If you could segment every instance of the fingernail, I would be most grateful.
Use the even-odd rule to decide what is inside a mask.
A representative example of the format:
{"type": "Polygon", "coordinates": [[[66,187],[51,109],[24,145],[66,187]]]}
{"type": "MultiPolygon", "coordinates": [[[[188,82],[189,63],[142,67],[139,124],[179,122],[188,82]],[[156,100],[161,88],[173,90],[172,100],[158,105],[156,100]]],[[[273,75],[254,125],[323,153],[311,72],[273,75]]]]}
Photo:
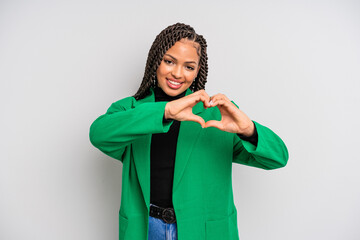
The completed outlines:
{"type": "Polygon", "coordinates": [[[208,103],[211,105],[213,104],[212,100],[208,103]]]}

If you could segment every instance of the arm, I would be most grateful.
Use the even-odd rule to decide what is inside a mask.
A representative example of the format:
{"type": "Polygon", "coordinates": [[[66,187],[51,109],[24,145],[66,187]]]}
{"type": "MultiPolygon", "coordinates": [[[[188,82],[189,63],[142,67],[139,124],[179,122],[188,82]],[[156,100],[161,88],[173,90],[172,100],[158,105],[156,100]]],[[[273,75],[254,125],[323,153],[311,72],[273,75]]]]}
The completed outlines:
{"type": "Polygon", "coordinates": [[[116,159],[121,160],[124,151],[126,147],[136,140],[148,134],[157,133],[163,133],[168,131],[172,123],[172,121],[163,122],[163,118],[165,109],[166,102],[150,102],[141,104],[133,108],[134,99],[132,97],[128,97],[112,104],[106,113],[97,118],[91,125],[89,135],[91,143],[97,148],[106,154],[116,159]]]}
{"type": "Polygon", "coordinates": [[[272,131],[268,128],[259,124],[255,121],[251,121],[249,117],[243,112],[239,108],[234,102],[229,100],[224,94],[218,94],[210,98],[211,106],[217,106],[219,109],[222,117],[220,121],[211,120],[206,123],[206,128],[210,126],[219,128],[221,130],[233,133],[234,140],[233,141],[233,162],[265,169],[274,169],[286,166],[288,158],[288,152],[286,147],[282,140],[272,131]]]}
{"type": "Polygon", "coordinates": [[[264,169],[268,170],[273,169],[284,167],[287,163],[288,159],[288,151],[283,141],[273,131],[266,127],[254,121],[253,121],[256,127],[258,135],[258,142],[257,146],[254,145],[247,141],[242,140],[238,135],[234,134],[233,157],[233,162],[264,169]]]}
{"type": "Polygon", "coordinates": [[[258,135],[256,127],[256,126],[253,122],[254,126],[254,133],[250,136],[249,137],[241,134],[237,134],[241,139],[249,142],[256,146],[257,146],[258,140],[258,135]]]}

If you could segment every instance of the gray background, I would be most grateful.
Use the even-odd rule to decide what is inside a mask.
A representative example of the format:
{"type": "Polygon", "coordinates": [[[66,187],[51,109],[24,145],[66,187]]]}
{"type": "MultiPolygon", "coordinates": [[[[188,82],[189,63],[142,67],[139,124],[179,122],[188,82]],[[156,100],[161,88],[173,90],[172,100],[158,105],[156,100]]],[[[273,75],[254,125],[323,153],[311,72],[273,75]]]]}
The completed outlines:
{"type": "Polygon", "coordinates": [[[206,91],[210,94],[223,93],[236,102],[250,118],[272,129],[285,141],[290,154],[288,165],[283,169],[268,171],[234,164],[233,177],[240,235],[241,240],[339,240],[360,240],[360,181],[359,174],[360,160],[357,154],[359,129],[360,51],[360,1],[280,1],[227,1],[223,3],[207,1],[68,1],[2,1],[0,3],[0,102],[1,106],[0,131],[0,239],[9,240],[31,239],[40,240],[118,239],[118,216],[121,188],[121,163],[104,155],[90,144],[88,134],[91,123],[115,101],[135,93],[141,82],[148,51],[156,35],[164,28],[176,22],[183,22],[191,25],[208,40],[209,74],[206,91]]]}

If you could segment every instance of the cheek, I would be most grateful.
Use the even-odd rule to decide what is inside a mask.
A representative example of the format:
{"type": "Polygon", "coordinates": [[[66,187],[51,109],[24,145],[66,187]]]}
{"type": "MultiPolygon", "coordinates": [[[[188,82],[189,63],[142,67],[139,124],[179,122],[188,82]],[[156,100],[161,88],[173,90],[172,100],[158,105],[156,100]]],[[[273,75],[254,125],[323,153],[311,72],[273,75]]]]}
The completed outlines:
{"type": "Polygon", "coordinates": [[[187,80],[191,80],[191,81],[195,79],[196,75],[196,71],[192,72],[189,72],[185,75],[187,80]]]}
{"type": "Polygon", "coordinates": [[[166,75],[169,71],[169,70],[167,66],[163,64],[160,64],[160,65],[157,70],[157,75],[161,75],[159,76],[166,75]]]}

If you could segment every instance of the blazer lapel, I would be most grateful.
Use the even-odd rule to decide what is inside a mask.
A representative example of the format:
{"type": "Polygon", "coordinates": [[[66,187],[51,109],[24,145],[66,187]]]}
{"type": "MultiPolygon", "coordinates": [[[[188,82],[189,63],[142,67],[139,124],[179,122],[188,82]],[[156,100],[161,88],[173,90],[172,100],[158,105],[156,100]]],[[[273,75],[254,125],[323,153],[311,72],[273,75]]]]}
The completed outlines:
{"type": "MultiPolygon", "coordinates": [[[[132,143],[132,150],[134,158],[135,167],[136,169],[137,175],[146,205],[149,211],[150,199],[150,156],[151,138],[152,134],[149,134],[132,143]]],[[[139,100],[135,103],[135,107],[140,104],[147,102],[154,102],[155,98],[154,93],[152,89],[150,89],[151,94],[144,98],[139,100]]]]}
{"type": "MultiPolygon", "coordinates": [[[[189,158],[191,152],[201,132],[201,128],[198,123],[190,121],[184,121],[180,123],[180,127],[177,145],[175,162],[174,177],[173,188],[175,188],[180,181],[181,177],[182,176],[189,158]]],[[[132,145],[133,146],[132,150],[134,157],[135,166],[137,175],[147,208],[149,208],[150,202],[150,156],[151,140],[152,134],[148,134],[134,142],[132,145]]],[[[143,99],[139,100],[135,103],[135,107],[140,104],[147,102],[154,102],[155,100],[154,92],[152,88],[150,88],[151,94],[143,99]]],[[[203,106],[204,105],[200,102],[193,107],[193,114],[200,114],[204,110],[203,106]]],[[[186,96],[192,93],[191,89],[186,89],[186,96]]]]}
{"type": "MultiPolygon", "coordinates": [[[[200,135],[202,129],[197,122],[189,121],[184,121],[180,123],[179,137],[178,138],[176,152],[175,167],[174,172],[173,189],[175,189],[180,182],[180,181],[185,169],[191,153],[193,150],[200,135]]],[[[201,101],[193,107],[193,114],[199,115],[204,109],[201,101]]],[[[188,89],[186,95],[192,94],[192,91],[188,89]]]]}

